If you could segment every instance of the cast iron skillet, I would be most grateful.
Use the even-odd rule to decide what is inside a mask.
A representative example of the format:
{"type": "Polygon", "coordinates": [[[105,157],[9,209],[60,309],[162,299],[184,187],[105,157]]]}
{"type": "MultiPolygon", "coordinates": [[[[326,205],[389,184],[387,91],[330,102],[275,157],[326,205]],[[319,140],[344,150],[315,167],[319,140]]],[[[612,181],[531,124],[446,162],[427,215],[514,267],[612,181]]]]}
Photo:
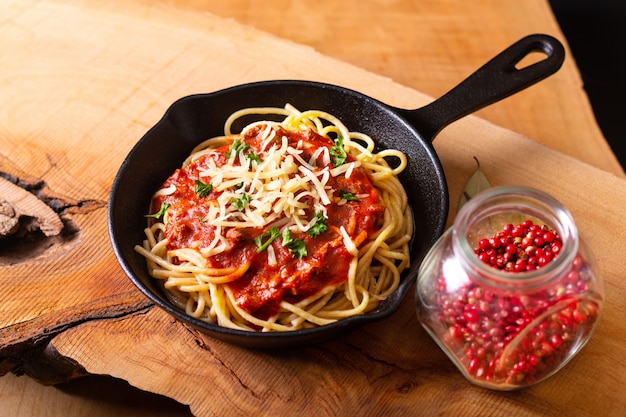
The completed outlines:
{"type": "Polygon", "coordinates": [[[167,111],[161,120],[142,137],[124,161],[113,183],[110,197],[108,222],[110,237],[115,253],[123,269],[137,287],[156,304],[178,319],[209,335],[231,343],[254,348],[273,348],[316,343],[344,333],[358,325],[386,317],[396,310],[414,281],[422,259],[444,230],[448,213],[448,191],[443,169],[431,143],[439,131],[457,119],[517,92],[556,72],[562,64],[565,55],[563,47],[556,39],[546,35],[531,35],[510,46],[441,98],[418,110],[408,110],[392,107],[355,91],[333,85],[304,81],[282,80],[246,84],[207,94],[192,95],[176,101],[167,111]],[[408,156],[409,165],[400,178],[407,192],[415,217],[415,236],[411,245],[412,265],[403,278],[399,289],[374,311],[318,328],[280,333],[259,333],[231,330],[191,318],[173,306],[165,297],[147,272],[144,258],[135,252],[133,247],[144,239],[145,216],[152,195],[169,175],[178,167],[197,143],[212,136],[223,134],[223,124],[230,114],[242,108],[260,106],[282,107],[289,102],[300,110],[321,109],[339,117],[350,130],[366,133],[376,140],[379,147],[399,149],[408,156]],[[520,69],[515,66],[529,54],[537,51],[546,54],[543,60],[520,69]]]}

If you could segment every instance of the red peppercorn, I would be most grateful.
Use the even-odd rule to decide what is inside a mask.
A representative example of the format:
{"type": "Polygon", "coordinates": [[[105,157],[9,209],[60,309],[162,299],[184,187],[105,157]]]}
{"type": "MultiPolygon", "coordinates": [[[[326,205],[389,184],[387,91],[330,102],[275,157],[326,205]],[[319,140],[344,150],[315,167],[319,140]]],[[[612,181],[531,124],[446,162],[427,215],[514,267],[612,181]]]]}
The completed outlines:
{"type": "Polygon", "coordinates": [[[552,243],[555,239],[556,238],[556,234],[555,233],[551,231],[548,231],[544,233],[543,236],[544,241],[548,243],[552,243]]]}
{"type": "Polygon", "coordinates": [[[481,239],[479,242],[479,249],[482,250],[486,250],[490,248],[491,248],[491,246],[489,240],[489,239],[484,238],[486,239],[481,239]]]}
{"type": "MultiPolygon", "coordinates": [[[[459,360],[467,375],[488,385],[506,385],[510,387],[531,384],[549,375],[559,366],[579,339],[590,332],[598,316],[598,305],[594,300],[578,297],[589,290],[588,275],[584,272],[587,266],[579,256],[557,285],[527,293],[503,293],[481,285],[471,280],[459,285],[455,277],[439,276],[434,291],[434,305],[441,306],[430,328],[440,328],[441,339],[448,348],[459,360]],[[546,315],[547,310],[555,313],[546,315]]],[[[495,268],[512,273],[521,273],[545,267],[560,254],[562,242],[558,233],[547,226],[539,226],[528,220],[516,225],[508,224],[500,231],[492,236],[480,239],[474,251],[479,260],[495,268]]]]}
{"type": "Polygon", "coordinates": [[[481,261],[487,263],[489,262],[490,257],[487,253],[481,252],[483,253],[479,253],[478,256],[481,261]]]}
{"type": "Polygon", "coordinates": [[[537,258],[537,265],[538,267],[542,267],[546,265],[550,262],[551,259],[549,257],[542,255],[537,258]]]}
{"type": "Polygon", "coordinates": [[[488,240],[490,245],[493,249],[497,249],[501,247],[501,243],[500,239],[497,238],[497,236],[493,236],[495,237],[491,238],[488,240]]]}
{"type": "Polygon", "coordinates": [[[520,272],[529,271],[546,266],[560,252],[562,245],[561,240],[557,233],[546,225],[540,226],[535,224],[529,219],[517,225],[508,224],[504,226],[503,230],[488,238],[479,239],[478,246],[474,250],[481,261],[501,270],[512,272],[520,272]]]}

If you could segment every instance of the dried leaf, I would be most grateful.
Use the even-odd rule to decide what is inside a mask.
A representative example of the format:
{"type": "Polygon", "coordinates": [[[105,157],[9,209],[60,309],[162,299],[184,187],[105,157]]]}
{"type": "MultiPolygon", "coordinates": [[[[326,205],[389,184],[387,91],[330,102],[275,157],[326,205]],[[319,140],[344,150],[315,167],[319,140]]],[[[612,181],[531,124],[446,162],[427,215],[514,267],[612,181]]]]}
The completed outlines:
{"type": "Polygon", "coordinates": [[[466,184],[461,193],[457,207],[457,213],[465,203],[475,196],[480,192],[491,187],[489,182],[483,172],[480,168],[480,164],[477,158],[474,156],[477,166],[475,171],[466,184]]]}

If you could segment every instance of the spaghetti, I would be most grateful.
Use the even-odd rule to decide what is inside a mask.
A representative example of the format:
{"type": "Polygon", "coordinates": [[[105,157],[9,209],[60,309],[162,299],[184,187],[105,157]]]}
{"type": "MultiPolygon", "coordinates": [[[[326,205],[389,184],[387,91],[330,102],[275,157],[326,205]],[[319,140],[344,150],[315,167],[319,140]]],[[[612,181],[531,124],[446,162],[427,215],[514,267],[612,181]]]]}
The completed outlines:
{"type": "Polygon", "coordinates": [[[406,166],[406,157],[398,150],[374,151],[374,141],[366,135],[349,131],[335,116],[315,110],[301,112],[288,104],[283,108],[252,108],[235,112],[225,123],[224,136],[209,139],[196,147],[181,167],[170,176],[152,198],[145,242],[134,249],[146,258],[149,273],[161,283],[170,300],[189,315],[225,327],[254,331],[286,331],[328,324],[340,319],[370,311],[398,287],[402,271],[409,266],[409,246],[413,229],[413,220],[406,194],[397,176],[406,166]],[[230,132],[236,120],[248,115],[280,115],[282,122],[263,120],[249,124],[239,133],[230,132]],[[394,168],[386,158],[397,159],[394,168]]]}

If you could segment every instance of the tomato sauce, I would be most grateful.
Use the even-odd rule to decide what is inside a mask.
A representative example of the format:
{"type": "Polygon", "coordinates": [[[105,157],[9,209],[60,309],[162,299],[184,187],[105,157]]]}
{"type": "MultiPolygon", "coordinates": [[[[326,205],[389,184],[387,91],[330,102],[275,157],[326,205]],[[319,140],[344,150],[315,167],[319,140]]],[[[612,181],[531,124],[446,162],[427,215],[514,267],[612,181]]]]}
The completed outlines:
{"type": "MultiPolygon", "coordinates": [[[[350,264],[353,257],[346,249],[339,229],[342,225],[350,237],[358,243],[377,231],[381,226],[385,209],[369,176],[362,168],[355,168],[348,179],[343,175],[330,178],[328,184],[335,190],[330,205],[326,205],[328,230],[314,238],[305,233],[293,233],[293,238],[304,240],[307,254],[301,258],[295,256],[277,239],[271,242],[277,262],[275,266],[269,265],[267,251],[257,252],[258,247],[254,240],[266,232],[268,228],[228,228],[223,233],[230,246],[229,250],[207,258],[207,265],[211,267],[237,267],[249,263],[249,268],[243,276],[228,284],[241,308],[259,318],[266,319],[275,315],[282,300],[294,303],[313,295],[330,285],[335,285],[347,281],[350,264]],[[350,201],[339,204],[338,189],[360,196],[358,201],[350,201]]],[[[196,179],[209,184],[210,178],[199,176],[199,169],[211,157],[218,166],[223,166],[227,160],[225,156],[236,137],[232,137],[229,143],[178,170],[162,184],[164,188],[173,185],[177,188],[171,195],[154,197],[150,212],[155,213],[163,203],[169,204],[165,234],[170,249],[208,246],[215,236],[215,229],[206,218],[211,203],[220,195],[215,190],[200,198],[194,190],[196,179]]],[[[334,144],[332,140],[310,131],[298,132],[278,128],[277,140],[286,135],[291,146],[303,149],[302,157],[305,161],[321,146],[331,149],[334,144]]],[[[250,146],[249,150],[260,153],[262,127],[249,130],[244,137],[235,136],[250,146]]],[[[316,216],[311,208],[310,218],[316,216]]],[[[348,155],[347,162],[354,160],[348,155]]]]}

